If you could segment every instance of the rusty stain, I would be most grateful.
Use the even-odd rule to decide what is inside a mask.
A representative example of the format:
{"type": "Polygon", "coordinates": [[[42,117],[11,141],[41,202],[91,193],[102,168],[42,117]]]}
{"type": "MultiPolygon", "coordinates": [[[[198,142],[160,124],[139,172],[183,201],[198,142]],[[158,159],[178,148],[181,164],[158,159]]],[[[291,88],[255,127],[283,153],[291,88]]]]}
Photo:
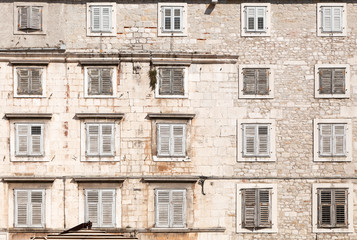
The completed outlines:
{"type": "Polygon", "coordinates": [[[203,39],[200,38],[196,40],[202,40],[203,41],[207,39],[203,39]]]}
{"type": "Polygon", "coordinates": [[[169,167],[165,164],[162,165],[161,162],[159,166],[158,164],[158,171],[165,171],[169,169],[169,167]]]}
{"type": "Polygon", "coordinates": [[[65,121],[63,125],[63,126],[65,130],[64,129],[64,134],[67,138],[68,134],[68,121],[65,121]]]}

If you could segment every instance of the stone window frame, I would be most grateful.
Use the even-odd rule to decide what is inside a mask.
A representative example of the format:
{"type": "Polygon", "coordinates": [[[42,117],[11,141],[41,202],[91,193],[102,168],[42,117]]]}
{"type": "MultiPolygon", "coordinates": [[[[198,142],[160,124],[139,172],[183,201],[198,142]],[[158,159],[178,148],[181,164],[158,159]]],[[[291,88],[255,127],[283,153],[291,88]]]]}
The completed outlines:
{"type": "Polygon", "coordinates": [[[239,183],[237,185],[236,200],[237,198],[236,213],[236,232],[239,233],[277,233],[278,231],[278,222],[277,217],[278,219],[277,196],[277,184],[273,183],[239,183]],[[242,227],[242,213],[241,211],[242,207],[242,203],[243,201],[241,191],[243,189],[272,189],[271,194],[271,212],[272,228],[252,229],[247,229],[242,227]]]}
{"type": "Polygon", "coordinates": [[[44,98],[48,95],[46,94],[47,78],[47,66],[43,65],[33,65],[27,64],[29,65],[17,65],[13,67],[13,71],[14,87],[13,92],[14,90],[14,98],[44,98]],[[41,78],[42,90],[42,94],[34,95],[23,94],[19,94],[17,93],[18,83],[18,75],[17,73],[18,69],[41,69],[41,78]]]}
{"type": "Polygon", "coordinates": [[[314,183],[312,186],[312,232],[315,233],[352,233],[354,232],[353,223],[353,205],[354,207],[353,200],[353,184],[351,183],[314,183]],[[347,205],[348,217],[347,215],[348,223],[348,228],[319,228],[318,225],[318,189],[336,189],[334,188],[339,189],[337,188],[342,188],[347,189],[348,193],[347,205]]]}
{"type": "Polygon", "coordinates": [[[351,75],[350,69],[350,65],[348,64],[316,64],[315,67],[315,98],[350,98],[350,73],[351,75]],[[345,94],[320,94],[319,90],[320,88],[319,68],[329,68],[333,69],[338,68],[344,68],[345,70],[345,94]]]}
{"type": "Polygon", "coordinates": [[[117,26],[116,19],[117,9],[116,2],[87,2],[86,5],[86,31],[87,36],[94,37],[115,37],[117,33],[117,26]],[[112,27],[112,31],[110,32],[92,32],[91,29],[91,6],[110,6],[112,9],[111,19],[112,27]]]}
{"type": "Polygon", "coordinates": [[[252,36],[257,37],[263,37],[270,36],[271,34],[271,8],[271,4],[269,3],[242,3],[241,6],[241,36],[244,37],[248,37],[252,36]],[[246,19],[246,15],[245,8],[248,7],[266,7],[266,13],[265,17],[266,31],[258,32],[252,32],[246,31],[246,24],[247,26],[246,19]]]}
{"type": "Polygon", "coordinates": [[[114,65],[88,65],[84,66],[84,85],[83,83],[84,89],[84,98],[115,98],[117,95],[117,87],[118,71],[118,67],[114,65]],[[112,80],[112,84],[113,94],[111,95],[106,95],[102,94],[96,95],[89,95],[88,92],[89,82],[88,69],[90,69],[91,68],[109,68],[113,70],[112,80]]]}
{"type": "Polygon", "coordinates": [[[165,65],[163,66],[158,66],[156,67],[157,71],[157,83],[155,86],[155,98],[165,98],[170,99],[168,98],[177,99],[187,99],[188,97],[188,81],[189,75],[188,66],[178,65],[165,65]],[[183,69],[184,81],[183,80],[184,88],[184,95],[160,95],[159,91],[160,85],[160,78],[159,74],[160,69],[164,69],[163,68],[173,69],[174,68],[178,68],[183,69]]]}
{"type": "Polygon", "coordinates": [[[330,2],[328,3],[317,3],[317,36],[324,37],[343,37],[347,36],[347,4],[345,3],[334,3],[330,2]],[[342,32],[332,32],[330,33],[326,32],[322,32],[322,17],[321,8],[324,7],[342,7],[343,11],[342,22],[342,28],[343,28],[342,32]]]}
{"type": "Polygon", "coordinates": [[[275,119],[238,119],[237,122],[237,161],[240,162],[269,162],[276,161],[276,132],[275,134],[276,124],[275,119]],[[269,124],[270,126],[270,147],[270,156],[266,157],[257,157],[259,156],[249,157],[243,156],[243,131],[242,129],[244,124],[269,124]]]}
{"type": "Polygon", "coordinates": [[[352,132],[352,120],[350,119],[314,119],[313,124],[313,131],[314,149],[313,147],[314,153],[314,161],[319,162],[348,162],[352,161],[353,157],[352,132]],[[319,134],[319,124],[325,124],[323,123],[330,124],[346,124],[346,156],[334,156],[328,157],[320,156],[319,151],[319,143],[320,139],[319,134]]]}
{"type": "Polygon", "coordinates": [[[188,23],[187,20],[187,12],[188,8],[187,7],[187,3],[183,2],[182,3],[164,2],[159,2],[158,5],[158,22],[157,27],[158,25],[158,32],[157,32],[159,37],[165,37],[172,36],[183,37],[187,36],[188,23]],[[160,10],[164,7],[181,7],[183,8],[182,19],[182,31],[180,32],[163,32],[162,29],[162,11],[160,10]]]}
{"type": "Polygon", "coordinates": [[[14,15],[13,23],[14,35],[46,35],[48,30],[47,31],[48,11],[48,5],[47,3],[39,2],[34,3],[32,2],[14,2],[14,12],[13,17],[14,15]],[[20,7],[41,7],[42,9],[42,29],[39,31],[32,31],[28,32],[24,31],[18,29],[18,18],[19,20],[18,9],[20,7]]]}
{"type": "Polygon", "coordinates": [[[241,64],[243,65],[239,65],[239,69],[238,92],[239,98],[244,99],[273,99],[274,97],[274,74],[276,67],[275,65],[269,65],[249,64],[251,65],[241,64]],[[263,69],[269,69],[269,77],[268,81],[269,87],[269,94],[265,95],[244,95],[243,92],[243,87],[244,89],[243,82],[244,78],[243,71],[246,68],[251,68],[258,69],[262,68],[263,69]]]}

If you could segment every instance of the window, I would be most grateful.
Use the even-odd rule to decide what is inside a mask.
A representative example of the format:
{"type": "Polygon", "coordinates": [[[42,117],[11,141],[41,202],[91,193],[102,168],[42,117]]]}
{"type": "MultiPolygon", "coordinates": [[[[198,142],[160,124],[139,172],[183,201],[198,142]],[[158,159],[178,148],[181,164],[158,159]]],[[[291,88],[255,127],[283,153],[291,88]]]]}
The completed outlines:
{"type": "Polygon", "coordinates": [[[85,67],[85,85],[84,83],[85,89],[85,97],[113,97],[115,92],[116,92],[116,73],[115,68],[111,67],[85,67]]]}
{"type": "Polygon", "coordinates": [[[350,79],[349,74],[349,69],[350,71],[349,65],[345,65],[341,64],[337,65],[315,65],[315,98],[349,98],[350,95],[349,86],[350,79]]]}
{"type": "Polygon", "coordinates": [[[346,25],[347,27],[346,20],[347,20],[346,15],[346,3],[317,3],[318,31],[318,36],[346,36],[346,25]]]}
{"type": "Polygon", "coordinates": [[[19,156],[42,156],[44,155],[43,148],[44,150],[43,143],[43,133],[44,125],[42,124],[21,124],[19,123],[15,125],[16,134],[15,132],[16,138],[16,155],[19,156]]]}
{"type": "Polygon", "coordinates": [[[186,36],[187,34],[186,24],[187,14],[186,15],[187,7],[187,3],[158,3],[158,10],[159,14],[158,21],[159,21],[158,25],[159,27],[158,36],[186,36]]]}
{"type": "Polygon", "coordinates": [[[156,227],[177,228],[186,228],[186,190],[170,189],[155,189],[155,195],[156,199],[155,201],[156,223],[156,227]]]}
{"type": "Polygon", "coordinates": [[[44,227],[44,217],[45,207],[44,202],[45,194],[45,190],[41,189],[37,190],[23,190],[15,189],[15,227],[44,227]]]}
{"type": "Polygon", "coordinates": [[[45,96],[45,88],[44,90],[45,85],[44,80],[45,78],[44,69],[39,67],[15,67],[15,85],[14,83],[15,88],[14,93],[15,91],[15,97],[41,97],[45,96]]]}
{"type": "Polygon", "coordinates": [[[318,184],[313,184],[313,232],[353,232],[353,193],[353,188],[352,184],[328,183],[322,183],[318,184]]]}
{"type": "Polygon", "coordinates": [[[252,4],[250,3],[246,3],[241,5],[241,36],[270,36],[270,4],[266,3],[256,3],[252,4]]]}
{"type": "Polygon", "coordinates": [[[14,15],[15,19],[14,24],[14,34],[24,34],[28,35],[39,34],[46,34],[47,26],[46,20],[47,16],[47,12],[48,8],[47,3],[36,3],[36,4],[24,2],[14,2],[14,15]]]}
{"type": "Polygon", "coordinates": [[[277,207],[276,184],[237,184],[237,199],[238,203],[237,210],[237,232],[277,232],[277,217],[276,211],[277,207]]]}
{"type": "Polygon", "coordinates": [[[102,123],[100,124],[92,123],[88,123],[87,125],[86,123],[87,137],[87,156],[114,156],[114,124],[106,124],[102,123]]]}
{"type": "Polygon", "coordinates": [[[88,25],[87,32],[87,36],[116,36],[116,3],[87,3],[87,27],[88,25]]]}
{"type": "Polygon", "coordinates": [[[351,161],[351,156],[352,140],[350,134],[350,129],[351,120],[314,120],[315,134],[316,135],[315,142],[315,160],[318,161],[320,160],[325,161],[351,161]]]}
{"type": "Polygon", "coordinates": [[[185,80],[186,80],[185,76],[185,72],[186,72],[184,68],[176,67],[178,68],[159,68],[158,71],[158,82],[156,92],[156,97],[176,97],[180,98],[187,96],[187,94],[185,91],[185,84],[186,86],[185,80]]]}
{"type": "Polygon", "coordinates": [[[238,142],[242,144],[238,144],[239,148],[239,156],[238,160],[245,161],[252,161],[256,160],[265,161],[271,161],[275,159],[275,155],[274,151],[275,147],[274,140],[273,136],[275,136],[274,126],[274,121],[251,120],[247,121],[239,121],[238,131],[240,135],[238,141],[238,142]]]}
{"type": "Polygon", "coordinates": [[[115,206],[115,189],[85,189],[85,221],[90,221],[93,223],[93,227],[115,227],[115,218],[116,220],[115,211],[116,213],[115,206]]]}
{"type": "Polygon", "coordinates": [[[274,79],[273,70],[274,66],[262,65],[241,65],[239,68],[239,98],[274,98],[274,90],[273,77],[274,79]]]}

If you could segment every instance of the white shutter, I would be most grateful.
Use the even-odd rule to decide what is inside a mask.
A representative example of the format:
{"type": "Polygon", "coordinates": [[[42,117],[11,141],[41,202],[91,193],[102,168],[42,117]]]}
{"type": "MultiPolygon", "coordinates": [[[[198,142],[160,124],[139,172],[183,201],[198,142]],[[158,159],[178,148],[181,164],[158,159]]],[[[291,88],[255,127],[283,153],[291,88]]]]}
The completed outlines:
{"type": "Polygon", "coordinates": [[[332,30],[332,7],[322,7],[321,9],[322,15],[321,13],[322,21],[322,32],[331,32],[332,30]]]}
{"type": "Polygon", "coordinates": [[[99,225],[99,191],[97,190],[85,190],[86,200],[86,221],[90,221],[92,222],[94,227],[98,227],[99,225]]]}
{"type": "Polygon", "coordinates": [[[331,12],[332,10],[332,31],[335,32],[342,32],[342,7],[332,7],[331,12]]]}
{"type": "Polygon", "coordinates": [[[29,202],[29,192],[26,190],[15,190],[15,227],[24,227],[28,226],[28,218],[27,218],[29,210],[28,208],[29,202]]]}
{"type": "Polygon", "coordinates": [[[15,124],[16,138],[16,155],[27,155],[29,152],[29,138],[30,126],[27,124],[15,124]]]}
{"type": "Polygon", "coordinates": [[[91,6],[91,29],[93,32],[97,32],[101,31],[101,17],[102,19],[101,12],[101,8],[99,7],[91,6]]]}
{"type": "Polygon", "coordinates": [[[246,30],[249,31],[255,31],[256,29],[255,30],[256,22],[255,24],[256,20],[256,16],[255,13],[256,15],[255,7],[246,7],[246,30]]]}
{"type": "Polygon", "coordinates": [[[30,155],[43,155],[43,125],[37,124],[32,124],[30,130],[30,143],[31,148],[30,151],[30,155]]]}
{"type": "Polygon", "coordinates": [[[42,26],[41,27],[42,23],[42,11],[41,7],[31,7],[30,10],[30,24],[29,28],[33,29],[34,30],[41,30],[42,26]]]}
{"type": "Polygon", "coordinates": [[[42,70],[40,69],[30,69],[31,81],[29,82],[31,82],[29,94],[41,95],[42,93],[42,84],[41,80],[42,76],[42,70]]]}
{"type": "Polygon", "coordinates": [[[18,28],[19,30],[26,29],[29,27],[28,19],[29,11],[30,7],[19,7],[18,10],[18,28]]]}
{"type": "Polygon", "coordinates": [[[334,124],[333,127],[333,155],[342,156],[340,155],[345,156],[346,154],[346,125],[344,124],[334,124]]]}
{"type": "Polygon", "coordinates": [[[17,92],[19,95],[22,94],[27,94],[29,93],[30,75],[30,70],[28,69],[17,69],[17,78],[18,76],[17,83],[17,92]]]}
{"type": "Polygon", "coordinates": [[[173,227],[182,228],[186,227],[186,190],[171,190],[171,207],[170,216],[171,222],[170,227],[173,227]]]}
{"type": "Polygon", "coordinates": [[[155,191],[156,199],[156,227],[170,227],[169,219],[170,211],[170,191],[168,190],[157,190],[155,191]]]}
{"type": "Polygon", "coordinates": [[[170,125],[168,124],[158,124],[157,127],[157,151],[158,149],[157,155],[160,156],[169,156],[170,154],[170,125]]]}
{"type": "Polygon", "coordinates": [[[162,16],[163,21],[162,26],[164,31],[170,31],[174,28],[172,28],[173,23],[172,21],[173,9],[169,7],[163,7],[162,10],[163,18],[162,16]]]}
{"type": "Polygon", "coordinates": [[[332,124],[319,124],[320,140],[320,155],[323,156],[331,156],[332,154],[332,124]]]}
{"type": "Polygon", "coordinates": [[[266,27],[265,24],[266,26],[266,7],[256,7],[256,25],[255,30],[258,31],[265,31],[266,27]]]}
{"type": "Polygon", "coordinates": [[[170,126],[171,128],[171,135],[170,133],[171,139],[170,141],[172,145],[170,148],[171,149],[170,154],[173,156],[185,156],[185,135],[186,137],[185,128],[186,126],[182,124],[175,124],[170,126]]]}
{"type": "Polygon", "coordinates": [[[100,70],[97,68],[89,68],[87,69],[88,77],[88,95],[98,95],[100,92],[100,70]]]}
{"type": "Polygon", "coordinates": [[[269,156],[269,134],[270,136],[269,126],[265,125],[258,125],[257,129],[258,133],[258,142],[259,142],[258,146],[258,150],[257,155],[265,156],[269,156]]]}
{"type": "Polygon", "coordinates": [[[103,155],[107,155],[114,156],[114,124],[100,124],[101,134],[100,138],[101,146],[100,154],[103,155]]]}
{"type": "Polygon", "coordinates": [[[112,11],[111,7],[103,7],[105,6],[101,7],[101,24],[102,22],[101,31],[104,32],[111,32],[112,28],[112,16],[111,18],[112,11]]]}
{"type": "Polygon", "coordinates": [[[114,227],[115,225],[115,190],[100,190],[101,194],[101,227],[114,227]]]}
{"type": "Polygon", "coordinates": [[[182,17],[182,8],[180,7],[176,8],[173,8],[173,26],[172,30],[175,31],[182,31],[182,24],[183,26],[182,22],[183,18],[182,17]]]}
{"type": "Polygon", "coordinates": [[[35,227],[43,227],[44,225],[44,190],[32,190],[31,193],[31,203],[30,201],[31,207],[31,221],[32,221],[31,225],[35,227]]]}
{"type": "Polygon", "coordinates": [[[256,125],[250,124],[244,124],[243,127],[243,155],[246,156],[251,156],[256,154],[256,147],[257,149],[256,142],[257,142],[256,135],[256,125]]]}
{"type": "Polygon", "coordinates": [[[100,128],[99,124],[88,124],[86,125],[87,131],[87,155],[99,155],[100,148],[99,145],[99,128],[100,128]]]}
{"type": "Polygon", "coordinates": [[[113,69],[107,68],[103,69],[100,69],[101,75],[100,82],[101,87],[100,88],[100,92],[98,93],[105,95],[112,95],[113,93],[113,85],[112,83],[113,69]]]}

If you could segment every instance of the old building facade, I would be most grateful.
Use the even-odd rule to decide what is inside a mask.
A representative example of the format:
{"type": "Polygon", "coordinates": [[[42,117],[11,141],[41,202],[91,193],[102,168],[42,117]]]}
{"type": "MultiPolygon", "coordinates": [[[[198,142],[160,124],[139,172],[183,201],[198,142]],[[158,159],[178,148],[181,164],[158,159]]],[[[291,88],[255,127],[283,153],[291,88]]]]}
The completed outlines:
{"type": "Polygon", "coordinates": [[[68,0],[20,1],[2,0],[1,5],[0,78],[1,133],[0,138],[0,240],[20,240],[56,234],[91,219],[94,228],[111,233],[131,234],[141,240],[176,239],[208,240],[273,239],[357,239],[357,180],[356,173],[357,144],[357,100],[355,91],[357,68],[357,5],[352,1],[229,1],[225,0],[189,1],[102,1],[68,0]]]}

